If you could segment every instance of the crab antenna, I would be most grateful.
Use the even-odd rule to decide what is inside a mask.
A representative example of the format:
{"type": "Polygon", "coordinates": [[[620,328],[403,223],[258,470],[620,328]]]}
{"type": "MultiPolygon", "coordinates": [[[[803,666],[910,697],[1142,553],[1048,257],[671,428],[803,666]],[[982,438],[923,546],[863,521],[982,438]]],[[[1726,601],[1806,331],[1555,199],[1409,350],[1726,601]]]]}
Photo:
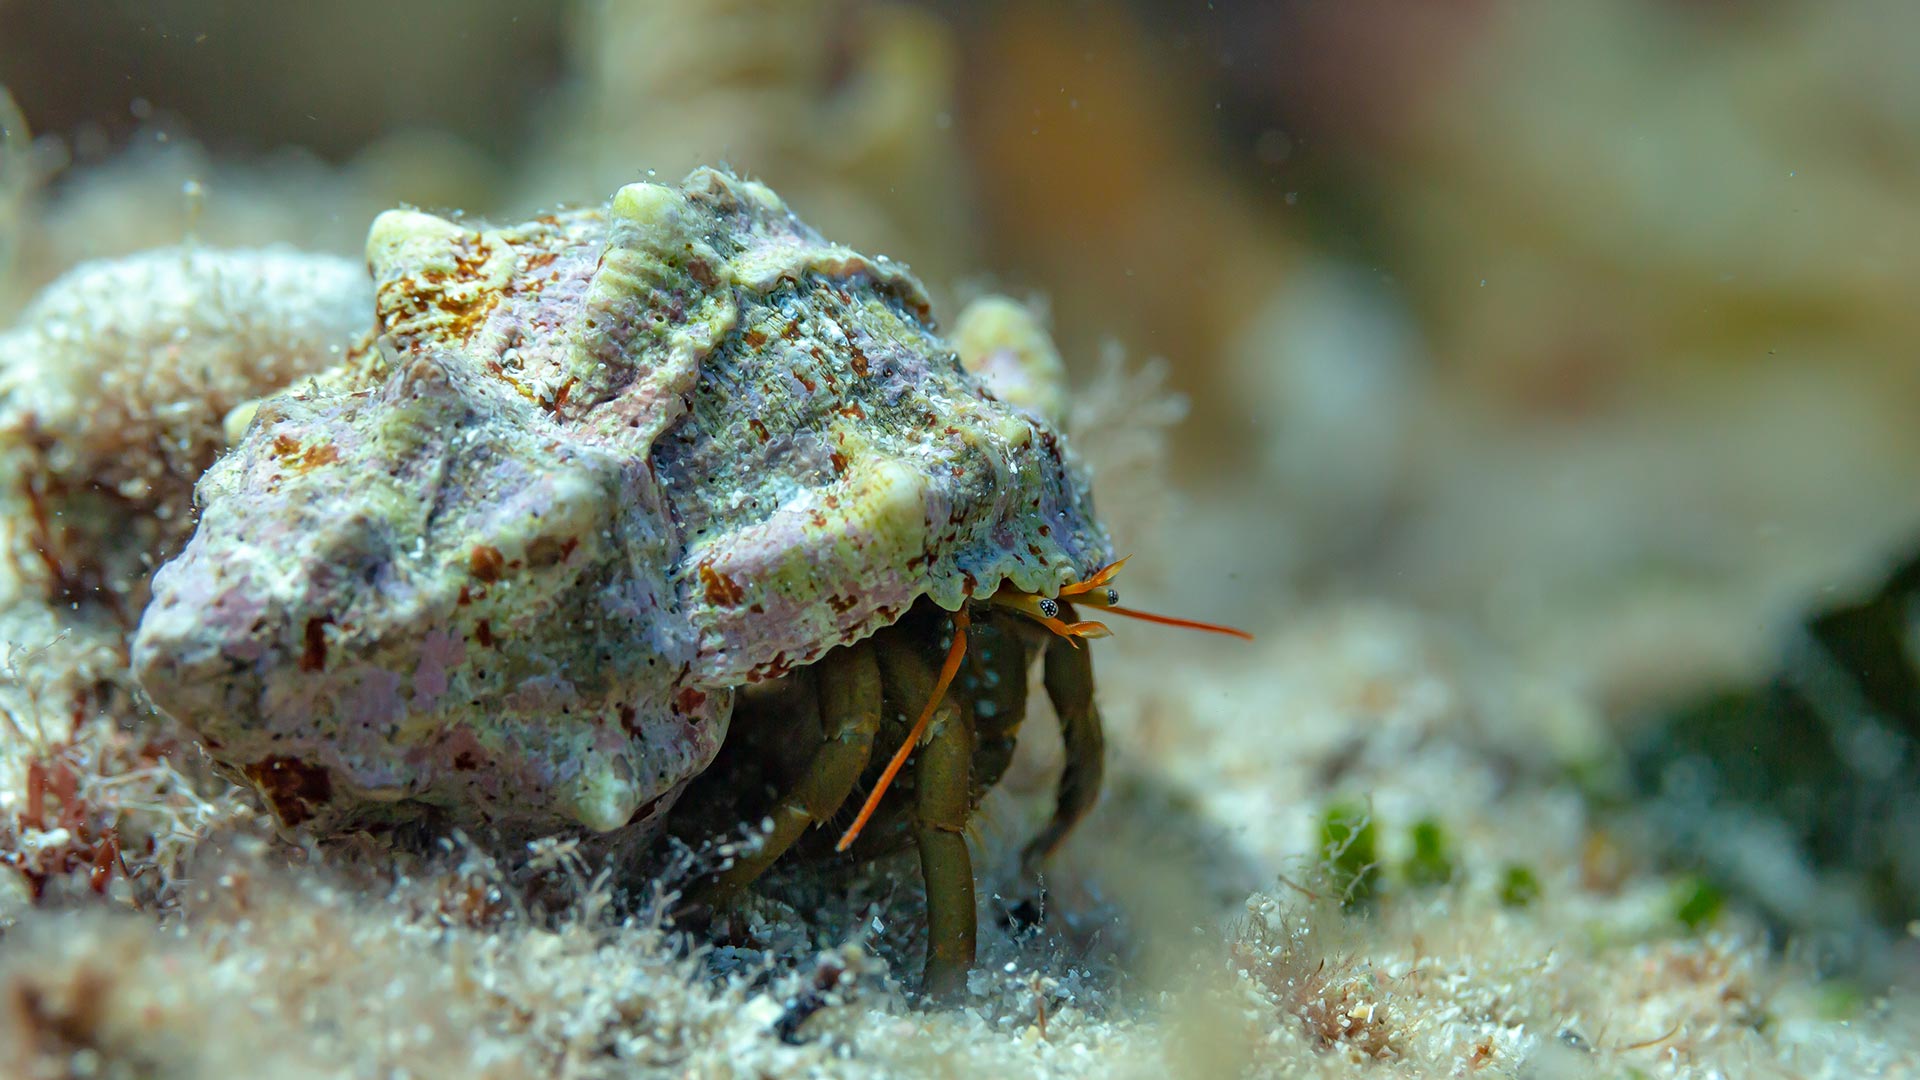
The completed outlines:
{"type": "Polygon", "coordinates": [[[1094,605],[1103,611],[1160,624],[1235,637],[1247,641],[1255,640],[1254,635],[1238,628],[1146,612],[1113,605],[1094,605]]]}
{"type": "Polygon", "coordinates": [[[930,699],[901,746],[891,759],[851,825],[836,844],[836,852],[844,852],[853,844],[877,808],[883,796],[922,737],[934,713],[957,675],[967,649],[967,632],[970,620],[964,605],[953,617],[953,639],[930,699]]]}
{"type": "Polygon", "coordinates": [[[1102,568],[1084,580],[1061,588],[1060,597],[1073,597],[1075,601],[1100,610],[1159,624],[1235,637],[1247,641],[1255,640],[1252,634],[1233,627],[1141,611],[1119,606],[1117,593],[1111,591],[1110,584],[1131,557],[1124,557],[1102,568]]]}

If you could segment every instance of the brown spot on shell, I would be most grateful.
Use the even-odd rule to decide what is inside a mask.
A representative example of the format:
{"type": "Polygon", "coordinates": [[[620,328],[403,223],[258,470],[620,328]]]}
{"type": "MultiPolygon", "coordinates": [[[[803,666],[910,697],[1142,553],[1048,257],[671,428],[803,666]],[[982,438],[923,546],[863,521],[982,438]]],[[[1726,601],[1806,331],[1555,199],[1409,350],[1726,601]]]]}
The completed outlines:
{"type": "Polygon", "coordinates": [[[433,305],[449,317],[447,329],[453,336],[468,338],[500,300],[500,293],[491,290],[450,295],[450,286],[479,279],[491,253],[485,246],[460,250],[454,255],[454,270],[451,275],[425,271],[419,277],[420,284],[427,287],[416,290],[430,298],[433,305]]]}
{"type": "Polygon", "coordinates": [[[290,757],[270,757],[245,767],[244,772],[258,787],[277,815],[288,825],[298,825],[312,817],[314,810],[330,802],[332,794],[330,774],[326,768],[309,764],[290,757]]]}
{"type": "Polygon", "coordinates": [[[707,696],[703,691],[688,687],[678,691],[675,697],[675,706],[677,711],[684,715],[690,715],[696,713],[705,706],[707,696]]]}
{"type": "Polygon", "coordinates": [[[792,663],[787,657],[786,653],[782,651],[769,661],[756,665],[748,672],[747,681],[752,683],[781,678],[792,670],[792,663]]]}
{"type": "Polygon", "coordinates": [[[477,623],[475,630],[475,638],[478,644],[485,648],[492,648],[496,642],[491,629],[489,620],[483,619],[477,623]]]}
{"type": "Polygon", "coordinates": [[[327,645],[324,633],[324,627],[332,622],[331,617],[314,617],[307,620],[303,629],[303,648],[299,663],[299,670],[307,672],[317,672],[324,668],[327,652],[327,645]]]}
{"type": "Polygon", "coordinates": [[[503,553],[497,548],[487,545],[477,545],[471,550],[469,558],[469,572],[480,581],[489,583],[499,580],[505,568],[505,559],[503,553]]]}
{"type": "Polygon", "coordinates": [[[709,563],[702,563],[698,569],[707,602],[721,606],[734,607],[739,605],[744,596],[744,590],[731,578],[723,572],[715,571],[709,563]]]}
{"type": "Polygon", "coordinates": [[[559,539],[542,535],[529,543],[527,559],[529,565],[537,568],[549,566],[562,562],[577,548],[579,541],[574,537],[559,539]]]}
{"type": "Polygon", "coordinates": [[[304,447],[299,440],[283,433],[275,436],[270,446],[272,452],[280,461],[283,467],[303,474],[318,466],[331,463],[339,459],[339,449],[329,442],[304,447]]]}

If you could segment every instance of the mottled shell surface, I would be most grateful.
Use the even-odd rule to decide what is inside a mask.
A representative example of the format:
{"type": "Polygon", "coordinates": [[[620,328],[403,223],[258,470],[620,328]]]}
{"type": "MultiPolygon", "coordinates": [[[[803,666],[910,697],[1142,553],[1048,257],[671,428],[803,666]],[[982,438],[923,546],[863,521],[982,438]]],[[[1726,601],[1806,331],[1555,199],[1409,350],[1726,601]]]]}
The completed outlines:
{"type": "Polygon", "coordinates": [[[1042,410],[1000,401],[935,334],[922,288],[902,267],[822,241],[763,186],[704,169],[678,187],[630,184],[606,206],[494,229],[405,210],[381,215],[368,238],[378,317],[376,340],[341,367],[262,404],[238,447],[201,480],[202,521],[185,551],[160,571],[134,647],[137,671],[156,703],[200,732],[214,756],[258,783],[283,817],[327,827],[363,821],[398,803],[435,805],[454,817],[534,829],[570,823],[602,830],[656,818],[719,747],[736,685],[778,675],[891,623],[923,594],[951,610],[1008,582],[1047,595],[1112,558],[1082,475],[1042,410]]]}
{"type": "Polygon", "coordinates": [[[683,208],[685,262],[669,252],[667,266],[684,274],[671,291],[712,297],[729,310],[729,322],[700,357],[680,415],[653,446],[652,458],[686,545],[675,579],[686,610],[700,633],[700,677],[726,686],[773,676],[889,624],[923,594],[950,610],[1007,582],[1047,595],[1112,559],[1110,541],[1092,513],[1088,483],[1043,415],[998,400],[935,333],[922,287],[901,267],[822,242],[763,187],[704,172],[691,179],[683,208]]]}

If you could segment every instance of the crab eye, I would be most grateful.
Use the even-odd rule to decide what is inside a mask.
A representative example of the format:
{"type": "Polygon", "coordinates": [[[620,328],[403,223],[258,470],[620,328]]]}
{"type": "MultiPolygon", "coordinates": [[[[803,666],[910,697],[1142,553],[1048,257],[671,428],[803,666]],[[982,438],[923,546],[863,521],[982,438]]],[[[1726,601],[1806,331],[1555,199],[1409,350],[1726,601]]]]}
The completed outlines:
{"type": "Polygon", "coordinates": [[[1045,598],[1039,598],[1038,602],[1040,610],[1044,617],[1048,619],[1058,618],[1059,613],[1059,606],[1056,600],[1045,598]]]}
{"type": "Polygon", "coordinates": [[[1119,602],[1119,596],[1116,589],[1108,588],[1106,591],[1106,601],[1109,606],[1117,605],[1119,602]]]}

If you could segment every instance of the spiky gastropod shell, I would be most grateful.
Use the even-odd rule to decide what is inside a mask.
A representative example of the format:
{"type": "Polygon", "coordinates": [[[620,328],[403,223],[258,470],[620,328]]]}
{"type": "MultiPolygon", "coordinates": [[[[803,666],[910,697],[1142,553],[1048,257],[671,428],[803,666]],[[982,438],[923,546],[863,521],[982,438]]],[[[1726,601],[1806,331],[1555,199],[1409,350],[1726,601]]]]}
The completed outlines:
{"type": "Polygon", "coordinates": [[[735,686],[782,673],[890,623],[923,595],[951,609],[1006,582],[1047,594],[1112,557],[1081,472],[1046,419],[996,399],[935,334],[923,288],[900,266],[823,241],[763,186],[702,169],[680,186],[628,185],[605,208],[557,214],[508,228],[481,228],[415,211],[392,211],[374,222],[367,250],[376,285],[377,342],[338,369],[259,406],[239,446],[201,481],[202,524],[184,553],[160,572],[134,651],[141,679],[158,705],[200,731],[216,758],[255,779],[285,817],[341,825],[417,802],[498,825],[613,827],[657,817],[719,746],[735,686]]]}
{"type": "Polygon", "coordinates": [[[377,219],[369,238],[378,338],[343,365],[258,405],[238,446],[201,480],[201,525],[182,555],[160,571],[133,650],[138,675],[158,706],[197,730],[215,757],[259,786],[283,819],[324,831],[436,808],[458,823],[491,825],[515,837],[571,825],[602,831],[657,817],[718,747],[730,706],[727,693],[693,686],[694,637],[669,588],[677,541],[659,486],[625,423],[584,424],[562,409],[577,381],[562,373],[603,366],[585,354],[606,292],[607,217],[598,211],[552,216],[507,229],[470,230],[431,215],[399,210],[377,219]]]}

